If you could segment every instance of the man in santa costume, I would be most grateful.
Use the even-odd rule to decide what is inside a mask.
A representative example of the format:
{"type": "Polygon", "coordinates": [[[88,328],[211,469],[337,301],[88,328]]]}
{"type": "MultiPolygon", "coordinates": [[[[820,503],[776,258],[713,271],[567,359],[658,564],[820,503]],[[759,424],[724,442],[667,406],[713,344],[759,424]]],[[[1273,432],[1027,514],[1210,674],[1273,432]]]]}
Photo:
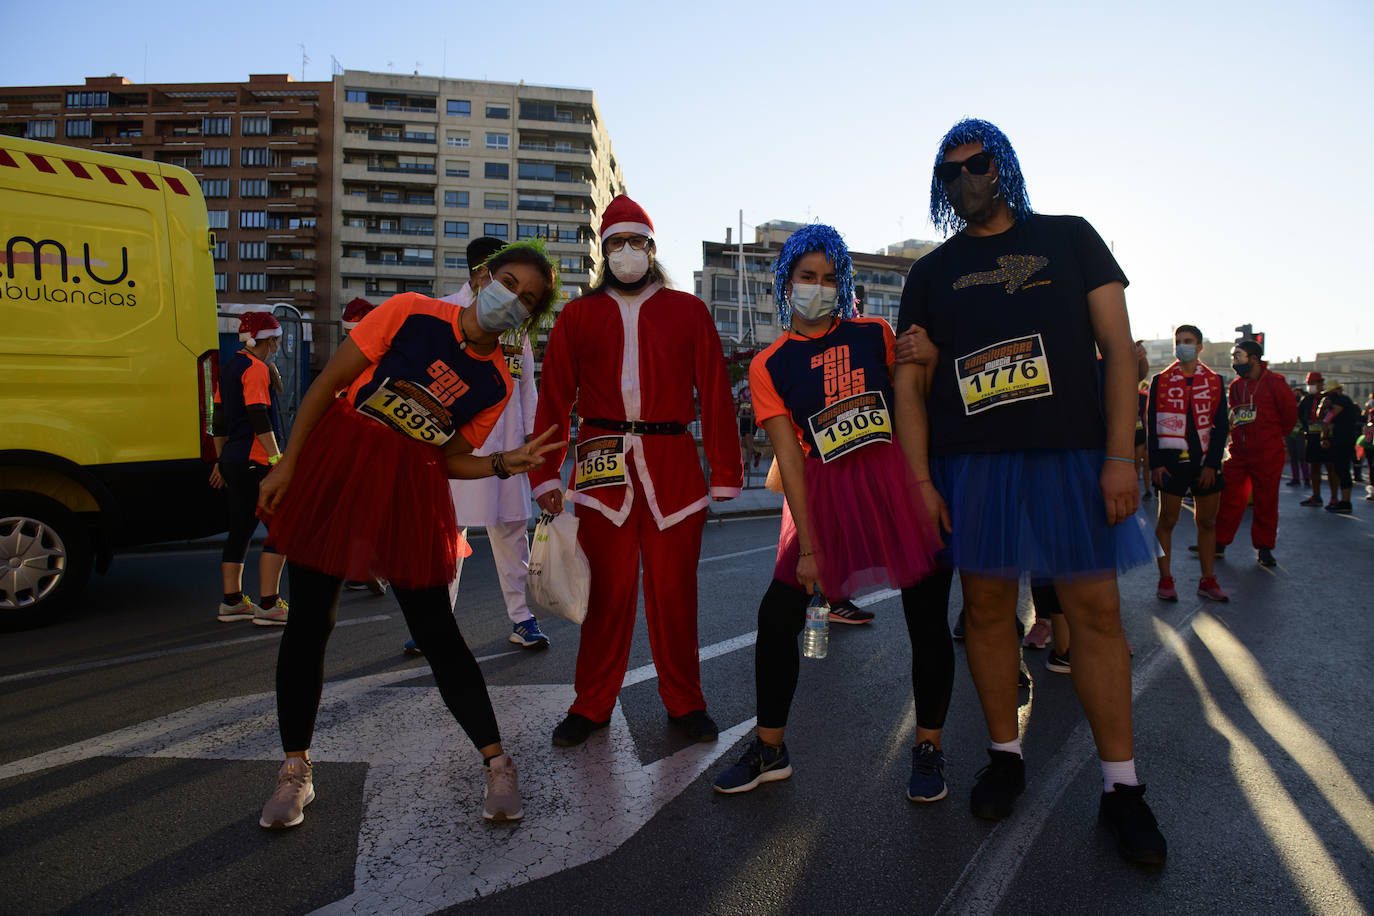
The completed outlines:
{"type": "MultiPolygon", "coordinates": [[[[670,718],[695,741],[715,741],[719,730],[706,711],[700,683],[697,626],[697,567],[708,502],[740,495],[742,466],[732,393],[718,335],[706,305],[693,295],[669,289],[656,261],[652,222],[639,204],[621,194],[610,203],[601,218],[602,271],[591,292],[565,306],[552,331],[545,354],[535,427],[559,426],[554,438],[566,438],[574,404],[581,419],[570,499],[579,505],[579,540],[592,570],[589,611],[583,625],[575,675],[576,699],[552,736],[556,746],[575,746],[609,722],[628,664],[642,562],[647,626],[662,699],[670,718]],[[689,425],[695,419],[700,402],[705,459],[710,469],[709,488],[689,425]]],[[[553,453],[529,479],[541,510],[555,515],[563,510],[562,453],[553,453]]]]}

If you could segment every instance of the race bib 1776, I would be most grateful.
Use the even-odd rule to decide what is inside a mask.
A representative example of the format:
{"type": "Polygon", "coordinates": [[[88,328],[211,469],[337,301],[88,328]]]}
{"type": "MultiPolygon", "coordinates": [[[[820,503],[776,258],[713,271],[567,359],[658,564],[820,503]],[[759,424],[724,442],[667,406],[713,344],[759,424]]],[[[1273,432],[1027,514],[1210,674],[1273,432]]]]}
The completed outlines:
{"type": "Polygon", "coordinates": [[[600,436],[580,442],[577,450],[576,489],[580,491],[614,485],[626,484],[626,459],[623,436],[600,436]]]}
{"type": "Polygon", "coordinates": [[[955,369],[960,392],[967,415],[1021,401],[1051,396],[1053,392],[1048,363],[1041,337],[1039,333],[1000,342],[965,355],[956,360],[955,369]]]}
{"type": "Polygon", "coordinates": [[[892,441],[893,429],[889,412],[882,391],[869,391],[838,401],[808,418],[808,424],[822,461],[827,462],[871,444],[892,441]]]}

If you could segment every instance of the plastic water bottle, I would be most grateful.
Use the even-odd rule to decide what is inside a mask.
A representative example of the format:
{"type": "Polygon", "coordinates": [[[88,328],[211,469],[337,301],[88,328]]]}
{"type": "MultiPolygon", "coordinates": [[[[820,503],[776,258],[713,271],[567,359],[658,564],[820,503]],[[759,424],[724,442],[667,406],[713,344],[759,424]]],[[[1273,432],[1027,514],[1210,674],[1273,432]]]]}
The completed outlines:
{"type": "Polygon", "coordinates": [[[824,597],[818,594],[811,602],[807,610],[803,639],[803,653],[806,658],[817,659],[825,659],[828,653],[829,624],[828,619],[830,610],[828,602],[824,597]]]}

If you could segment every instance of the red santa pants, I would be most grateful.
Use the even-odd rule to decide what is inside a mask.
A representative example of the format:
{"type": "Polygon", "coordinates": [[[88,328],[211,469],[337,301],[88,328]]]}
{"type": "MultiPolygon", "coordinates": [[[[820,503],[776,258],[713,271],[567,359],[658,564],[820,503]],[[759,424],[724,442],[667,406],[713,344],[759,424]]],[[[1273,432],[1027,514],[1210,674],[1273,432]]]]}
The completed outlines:
{"type": "Polygon", "coordinates": [[[595,509],[578,506],[579,541],[589,561],[591,578],[588,614],[583,624],[575,674],[576,698],[569,711],[599,722],[609,719],[626,673],[636,615],[639,570],[642,557],[647,628],[661,697],[669,715],[678,716],[707,707],[701,689],[698,649],[698,610],[697,569],[706,514],[704,509],[664,530],[659,530],[642,490],[637,487],[629,517],[618,527],[595,509]]]}
{"type": "Polygon", "coordinates": [[[1233,541],[1244,514],[1248,498],[1253,494],[1251,537],[1253,547],[1273,549],[1275,545],[1278,519],[1279,486],[1285,462],[1285,453],[1281,442],[1276,448],[1262,451],[1258,450],[1234,453],[1223,462],[1222,470],[1225,486],[1221,494],[1216,526],[1217,547],[1225,547],[1233,541]]]}

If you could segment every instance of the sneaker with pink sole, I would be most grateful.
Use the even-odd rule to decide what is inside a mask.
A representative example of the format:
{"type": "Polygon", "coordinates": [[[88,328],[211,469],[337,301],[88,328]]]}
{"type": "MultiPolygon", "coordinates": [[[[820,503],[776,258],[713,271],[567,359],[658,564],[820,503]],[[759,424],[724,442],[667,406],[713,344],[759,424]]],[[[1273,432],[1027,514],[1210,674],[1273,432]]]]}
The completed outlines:
{"type": "Polygon", "coordinates": [[[1221,588],[1215,576],[1207,576],[1200,579],[1198,584],[1197,593],[1200,596],[1218,602],[1225,602],[1229,601],[1229,597],[1221,588]]]}
{"type": "Polygon", "coordinates": [[[1178,595],[1173,577],[1169,576],[1164,576],[1159,579],[1157,587],[1157,597],[1162,600],[1171,601],[1178,601],[1178,595]]]}
{"type": "Polygon", "coordinates": [[[1037,618],[1032,626],[1023,639],[1023,646],[1044,649],[1048,644],[1052,635],[1052,628],[1049,620],[1042,618],[1037,618]]]}

